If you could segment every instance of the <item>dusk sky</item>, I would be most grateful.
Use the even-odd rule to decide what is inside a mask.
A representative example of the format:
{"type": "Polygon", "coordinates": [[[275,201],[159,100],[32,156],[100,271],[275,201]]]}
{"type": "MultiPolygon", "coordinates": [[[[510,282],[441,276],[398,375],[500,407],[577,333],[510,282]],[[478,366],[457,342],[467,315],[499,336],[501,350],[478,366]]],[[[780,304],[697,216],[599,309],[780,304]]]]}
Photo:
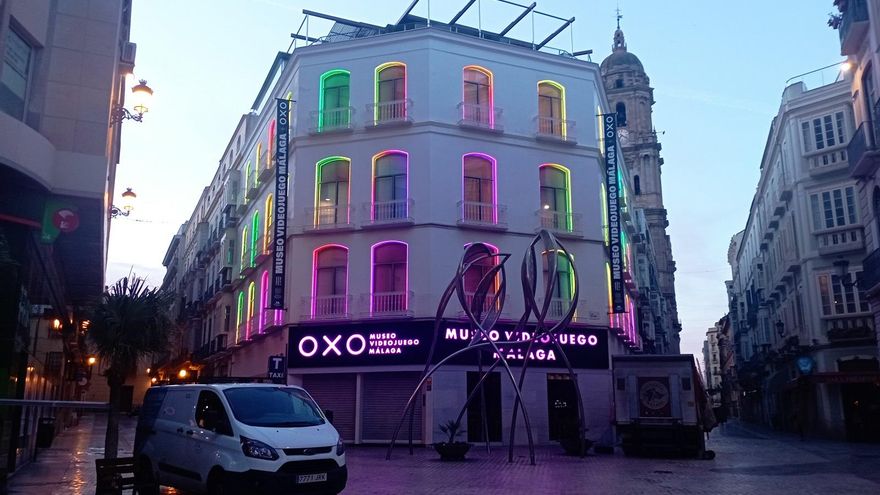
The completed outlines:
{"type": "MultiPolygon", "coordinates": [[[[731,2],[621,0],[622,25],[629,50],[640,58],[655,90],[654,122],[662,144],[664,201],[668,211],[673,252],[677,264],[676,289],[682,327],[682,352],[700,354],[705,331],[728,311],[723,281],[731,277],[726,258],[730,237],[744,228],[759,172],[760,161],[771,119],[776,113],[787,78],[842,60],[837,32],[825,25],[833,0],[743,0],[731,2]]],[[[114,202],[126,187],[132,187],[139,197],[133,216],[112,221],[107,283],[132,272],[148,277],[148,284],[160,286],[164,272],[161,262],[173,233],[189,218],[203,187],[211,181],[219,160],[241,115],[248,111],[277,52],[286,51],[307,9],[380,25],[396,22],[411,0],[185,0],[135,0],[133,7],[131,40],[138,44],[135,77],[146,79],[155,92],[153,104],[143,123],[125,122],[114,202]]],[[[541,0],[537,9],[563,17],[577,17],[573,27],[574,50],[594,49],[593,61],[598,63],[609,54],[615,25],[616,0],[541,0]]],[[[480,18],[483,29],[496,32],[518,15],[519,9],[490,0],[483,0],[480,18]]],[[[467,0],[431,1],[431,18],[448,21],[467,0]]],[[[837,72],[833,68],[802,78],[809,88],[834,81],[837,72]]],[[[534,34],[539,41],[556,28],[560,21],[537,19],[534,34]]],[[[568,28],[549,45],[570,51],[573,37],[568,28]]],[[[331,23],[311,18],[310,36],[325,35],[331,23]]],[[[531,24],[525,21],[510,36],[531,41],[531,24]]],[[[459,23],[476,26],[479,16],[475,5],[459,23]]],[[[428,0],[421,0],[413,14],[427,16],[428,0]]]]}

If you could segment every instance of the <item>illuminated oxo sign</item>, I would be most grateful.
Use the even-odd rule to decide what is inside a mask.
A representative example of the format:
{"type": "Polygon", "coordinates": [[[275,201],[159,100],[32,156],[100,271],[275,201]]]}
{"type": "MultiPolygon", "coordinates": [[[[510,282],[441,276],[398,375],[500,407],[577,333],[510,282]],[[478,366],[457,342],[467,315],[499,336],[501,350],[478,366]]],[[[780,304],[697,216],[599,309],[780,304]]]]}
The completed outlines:
{"type": "MultiPolygon", "coordinates": [[[[305,326],[291,328],[288,357],[290,367],[323,367],[424,364],[432,340],[433,322],[401,322],[381,324],[355,324],[344,326],[321,327],[305,326]]],[[[511,364],[523,361],[528,351],[530,362],[543,367],[565,367],[561,356],[548,335],[536,340],[529,352],[528,343],[534,333],[532,328],[517,332],[512,324],[494,329],[488,335],[490,340],[497,342],[499,351],[511,364]]],[[[607,329],[574,327],[557,334],[556,338],[575,368],[608,369],[607,329]]],[[[475,330],[462,326],[460,322],[449,321],[441,327],[435,354],[436,361],[467,345],[475,334],[475,330]]],[[[455,360],[455,364],[471,364],[475,362],[474,353],[455,360]]],[[[493,358],[498,356],[489,347],[485,352],[493,358]]]]}

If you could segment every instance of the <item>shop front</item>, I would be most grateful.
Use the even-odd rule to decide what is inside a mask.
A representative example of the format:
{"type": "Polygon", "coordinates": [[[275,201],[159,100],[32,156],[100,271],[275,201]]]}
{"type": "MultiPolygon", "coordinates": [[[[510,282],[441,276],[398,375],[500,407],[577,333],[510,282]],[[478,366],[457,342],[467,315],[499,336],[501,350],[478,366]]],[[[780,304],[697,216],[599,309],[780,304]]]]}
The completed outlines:
{"type": "MultiPolygon", "coordinates": [[[[302,325],[291,328],[288,353],[290,383],[303,384],[325,411],[332,411],[334,424],[346,441],[357,443],[388,443],[410,397],[419,385],[433,341],[434,321],[424,320],[357,323],[324,326],[302,325]]],[[[537,441],[543,443],[559,439],[577,423],[577,390],[583,398],[588,421],[595,424],[595,436],[601,434],[600,427],[608,424],[610,383],[607,328],[574,326],[556,336],[577,376],[578,388],[571,381],[563,357],[548,337],[536,343],[531,350],[523,395],[537,441]]],[[[493,350],[467,352],[448,362],[422,384],[415,396],[412,435],[415,443],[430,443],[439,440],[438,424],[456,418],[480,380],[478,358],[485,373],[498,358],[493,350]]],[[[515,393],[506,370],[499,365],[492,371],[467,407],[462,420],[467,441],[506,442],[515,393]]],[[[518,380],[534,327],[518,331],[513,324],[500,324],[490,334],[518,380]]],[[[444,320],[434,344],[433,364],[468,345],[475,332],[464,321],[444,320]]],[[[399,439],[405,443],[410,436],[408,416],[399,439]]],[[[516,442],[525,442],[524,428],[520,422],[516,442]]]]}

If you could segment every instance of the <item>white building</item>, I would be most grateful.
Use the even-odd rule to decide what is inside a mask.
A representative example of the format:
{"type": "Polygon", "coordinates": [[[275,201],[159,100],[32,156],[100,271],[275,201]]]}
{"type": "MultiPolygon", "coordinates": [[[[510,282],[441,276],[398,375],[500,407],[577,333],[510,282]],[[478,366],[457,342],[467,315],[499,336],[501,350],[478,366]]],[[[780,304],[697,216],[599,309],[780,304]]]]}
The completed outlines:
{"type": "Polygon", "coordinates": [[[742,407],[744,417],[794,431],[801,427],[809,434],[852,438],[862,412],[853,408],[853,403],[870,401],[870,390],[851,386],[846,377],[863,361],[877,359],[873,341],[863,338],[864,332],[874,332],[864,289],[858,282],[865,250],[865,222],[858,206],[856,181],[849,176],[847,145],[854,130],[849,81],[844,79],[809,91],[800,81],[785,88],[778,115],[773,119],[761,163],[761,175],[744,232],[730,244],[738,249],[733,267],[732,304],[736,304],[735,336],[739,386],[744,392],[742,407]]]}
{"type": "MultiPolygon", "coordinates": [[[[195,241],[195,261],[186,279],[199,280],[198,270],[206,272],[203,285],[190,285],[176,274],[167,282],[194,288],[182,291],[183,319],[196,330],[180,349],[197,352],[169,356],[162,377],[171,378],[179,368],[204,375],[266,377],[269,356],[287,355],[289,383],[303,384],[325,409],[334,411],[334,423],[347,441],[386,443],[424,368],[439,300],[454,274],[465,245],[481,241],[513,256],[507,265],[508,291],[499,332],[512,330],[524,309],[518,274],[523,254],[539,228],[551,229],[574,255],[580,296],[575,318],[562,339],[577,374],[591,436],[598,437],[610,429],[610,355],[638,351],[641,341],[634,310],[638,293],[633,268],[631,212],[625,208],[624,257],[628,313],[610,315],[606,223],[605,168],[597,114],[608,111],[598,65],[566,55],[535,51],[531,44],[465,29],[406,16],[400,23],[382,28],[338,19],[329,36],[278,56],[252,108],[233,135],[210,189],[220,202],[205,207],[189,221],[207,224],[204,244],[195,241]],[[272,258],[275,175],[276,99],[292,100],[287,221],[285,312],[269,309],[272,258]]],[[[560,356],[546,348],[536,351],[526,383],[526,404],[538,443],[558,439],[577,415],[576,396],[560,356]]],[[[430,444],[439,433],[435,425],[456,417],[478,377],[474,357],[442,369],[418,393],[415,439],[430,444]]],[[[485,385],[489,440],[505,441],[514,391],[501,373],[495,372],[485,385]]],[[[441,357],[463,346],[470,330],[457,302],[450,304],[437,344],[441,357]]],[[[561,263],[559,282],[552,290],[551,317],[558,317],[569,307],[574,280],[561,263]]],[[[481,440],[478,404],[468,407],[468,438],[481,440]]],[[[168,265],[189,258],[180,239],[169,248],[168,265]]],[[[622,200],[626,202],[627,178],[621,171],[622,200]]],[[[476,282],[468,275],[465,290],[476,282]]],[[[511,351],[512,364],[522,361],[511,351]]],[[[522,427],[517,442],[526,441],[522,427]]]]}

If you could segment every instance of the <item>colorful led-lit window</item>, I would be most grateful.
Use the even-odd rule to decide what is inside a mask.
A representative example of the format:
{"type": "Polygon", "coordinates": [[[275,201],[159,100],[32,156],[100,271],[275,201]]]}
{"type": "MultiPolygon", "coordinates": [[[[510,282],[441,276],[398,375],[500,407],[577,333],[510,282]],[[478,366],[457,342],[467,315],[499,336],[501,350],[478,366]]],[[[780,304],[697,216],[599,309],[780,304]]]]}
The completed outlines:
{"type": "Polygon", "coordinates": [[[407,114],[406,65],[399,62],[391,62],[376,67],[376,78],[374,119],[377,123],[391,121],[406,120],[407,114]]]}
{"type": "Polygon", "coordinates": [[[494,129],[494,108],[493,75],[488,69],[476,66],[466,66],[463,71],[463,85],[462,118],[464,122],[494,129]]]}
{"type": "Polygon", "coordinates": [[[408,155],[401,151],[388,151],[375,156],[373,162],[373,201],[371,215],[372,221],[385,221],[408,218],[408,155]]]}
{"type": "Polygon", "coordinates": [[[463,156],[463,190],[462,219],[466,222],[496,224],[498,219],[497,214],[496,162],[491,156],[479,153],[471,153],[463,156]]]}
{"type": "Polygon", "coordinates": [[[343,70],[332,70],[321,75],[320,84],[318,122],[318,130],[341,128],[347,128],[350,123],[350,72],[343,70]]]}
{"type": "Polygon", "coordinates": [[[544,252],[542,256],[544,281],[545,287],[549,286],[551,299],[550,312],[549,314],[555,317],[560,317],[564,315],[570,307],[571,300],[574,290],[574,280],[573,273],[570,262],[563,252],[544,252]]]}
{"type": "Polygon", "coordinates": [[[572,231],[571,201],[570,194],[570,179],[568,169],[557,164],[544,164],[539,168],[540,186],[540,202],[541,206],[540,215],[542,227],[554,230],[567,231],[572,231]]]}
{"type": "Polygon", "coordinates": [[[273,235],[272,234],[273,221],[274,217],[273,204],[274,198],[272,194],[269,194],[266,200],[265,207],[265,221],[264,236],[262,250],[263,254],[268,254],[271,248],[273,235]]]}
{"type": "Polygon", "coordinates": [[[348,249],[340,245],[328,245],[316,249],[313,254],[313,281],[312,318],[320,318],[337,317],[347,314],[348,262],[348,249]]]}
{"type": "Polygon", "coordinates": [[[371,312],[373,314],[404,312],[408,309],[408,283],[407,266],[408,248],[406,243],[395,241],[388,241],[372,246],[371,312]]]}
{"type": "Polygon", "coordinates": [[[247,161],[245,168],[245,175],[243,183],[245,185],[243,197],[245,205],[249,202],[247,191],[251,187],[251,183],[253,172],[251,162],[247,161]]]}
{"type": "Polygon", "coordinates": [[[565,106],[565,91],[563,86],[553,81],[540,81],[538,84],[538,133],[543,135],[556,136],[565,138],[567,131],[566,127],[565,106]]]}
{"type": "Polygon", "coordinates": [[[315,215],[314,221],[316,226],[329,225],[343,225],[349,223],[350,173],[350,159],[343,157],[334,156],[319,161],[316,166],[315,215]]]}
{"type": "MultiPolygon", "coordinates": [[[[485,312],[490,309],[499,288],[500,278],[496,271],[494,276],[490,275],[498,260],[498,248],[492,245],[484,243],[480,243],[476,245],[466,245],[467,253],[464,261],[466,268],[463,281],[466,302],[475,314],[479,311],[485,312]],[[485,284],[482,288],[485,292],[483,302],[475,307],[473,302],[475,295],[481,290],[480,283],[485,284]]],[[[501,302],[497,301],[496,306],[501,302]]]]}
{"type": "Polygon", "coordinates": [[[252,333],[255,329],[253,328],[256,321],[254,318],[256,306],[256,286],[254,282],[251,282],[248,287],[248,296],[247,317],[246,338],[250,339],[252,333]]]}
{"type": "Polygon", "coordinates": [[[243,291],[239,291],[237,302],[237,307],[236,326],[235,337],[234,341],[237,342],[241,339],[241,331],[242,325],[245,320],[245,295],[243,291]]]}
{"type": "Polygon", "coordinates": [[[255,154],[255,169],[254,186],[255,188],[258,184],[260,169],[263,162],[262,151],[262,143],[257,143],[255,154]]]}
{"type": "Polygon", "coordinates": [[[266,316],[269,299],[269,273],[267,269],[262,273],[261,280],[260,303],[259,309],[260,313],[259,318],[259,332],[263,333],[266,323],[266,316]]]}
{"type": "Polygon", "coordinates": [[[258,254],[261,247],[260,236],[260,217],[259,212],[254,212],[252,219],[250,247],[250,259],[249,257],[250,266],[255,266],[255,259],[258,254]]]}
{"type": "Polygon", "coordinates": [[[242,272],[249,267],[250,256],[249,249],[250,245],[250,240],[249,231],[247,226],[245,226],[242,231],[242,237],[240,259],[240,264],[242,272]]]}
{"type": "Polygon", "coordinates": [[[272,168],[274,165],[274,150],[276,138],[276,120],[270,120],[269,126],[267,146],[268,150],[266,161],[266,168],[272,168]]]}

